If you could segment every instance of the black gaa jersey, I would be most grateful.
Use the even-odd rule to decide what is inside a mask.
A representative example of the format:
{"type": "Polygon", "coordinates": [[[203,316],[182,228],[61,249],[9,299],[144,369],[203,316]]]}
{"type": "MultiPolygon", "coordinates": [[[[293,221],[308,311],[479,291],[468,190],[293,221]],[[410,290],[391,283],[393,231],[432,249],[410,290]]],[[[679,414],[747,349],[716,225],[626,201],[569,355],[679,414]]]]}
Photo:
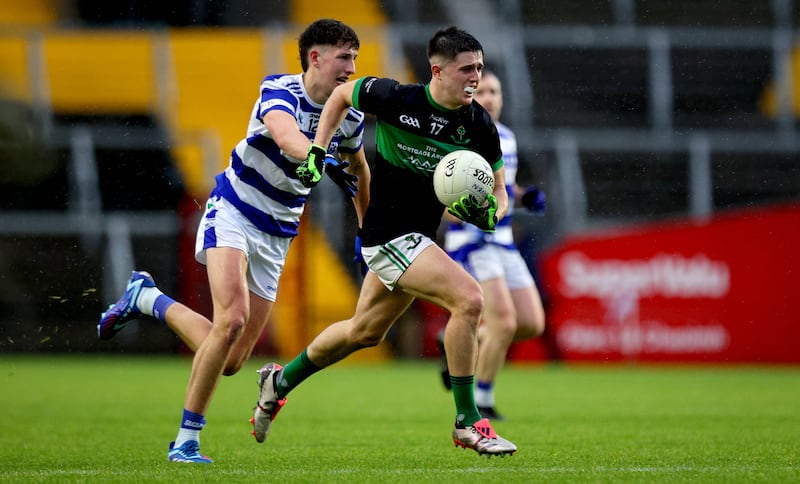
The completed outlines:
{"type": "Polygon", "coordinates": [[[371,165],[370,203],[364,218],[361,233],[363,246],[379,245],[406,233],[419,232],[435,240],[444,208],[437,198],[433,189],[432,176],[437,164],[448,153],[462,148],[477,152],[487,160],[495,171],[504,165],[497,130],[489,115],[477,102],[452,110],[440,106],[431,97],[428,85],[414,84],[401,84],[389,78],[365,77],[357,81],[353,94],[353,108],[376,116],[376,158],[371,165]]]}

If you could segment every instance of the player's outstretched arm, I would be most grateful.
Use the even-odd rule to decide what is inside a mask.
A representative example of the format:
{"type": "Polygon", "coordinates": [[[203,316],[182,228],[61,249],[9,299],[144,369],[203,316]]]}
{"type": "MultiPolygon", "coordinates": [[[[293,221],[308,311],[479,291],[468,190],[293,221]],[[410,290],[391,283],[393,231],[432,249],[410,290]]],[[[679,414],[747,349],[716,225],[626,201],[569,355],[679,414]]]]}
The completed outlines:
{"type": "Polygon", "coordinates": [[[293,116],[284,111],[275,109],[267,112],[262,119],[266,128],[268,129],[273,139],[284,154],[297,160],[302,160],[306,158],[309,147],[309,140],[300,130],[296,120],[293,116]]]}
{"type": "Polygon", "coordinates": [[[314,141],[314,144],[321,146],[328,146],[335,132],[344,120],[348,110],[353,105],[352,96],[355,85],[357,81],[350,81],[336,87],[329,98],[326,102],[322,111],[314,141]]]}

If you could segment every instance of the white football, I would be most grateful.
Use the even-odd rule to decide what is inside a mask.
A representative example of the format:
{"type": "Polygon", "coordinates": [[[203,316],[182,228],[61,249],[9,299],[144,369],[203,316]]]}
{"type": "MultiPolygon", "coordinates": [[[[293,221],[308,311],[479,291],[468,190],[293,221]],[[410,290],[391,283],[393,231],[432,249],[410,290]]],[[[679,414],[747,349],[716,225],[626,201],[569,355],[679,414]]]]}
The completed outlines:
{"type": "Polygon", "coordinates": [[[433,183],[435,192],[440,202],[448,207],[463,196],[471,194],[481,203],[485,201],[488,195],[494,191],[494,178],[493,171],[490,165],[482,156],[475,152],[467,150],[457,150],[446,155],[440,160],[433,174],[433,183]]]}

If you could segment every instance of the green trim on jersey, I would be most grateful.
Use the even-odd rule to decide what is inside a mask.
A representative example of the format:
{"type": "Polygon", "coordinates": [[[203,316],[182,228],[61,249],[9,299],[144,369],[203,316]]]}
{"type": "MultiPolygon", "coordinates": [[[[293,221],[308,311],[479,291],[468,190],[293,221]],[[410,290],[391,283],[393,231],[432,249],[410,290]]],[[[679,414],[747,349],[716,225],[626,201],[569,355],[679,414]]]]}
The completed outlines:
{"type": "Polygon", "coordinates": [[[359,104],[359,95],[361,88],[361,86],[366,78],[367,77],[363,77],[356,80],[353,91],[352,96],[352,104],[355,109],[361,111],[359,104]]]}
{"type": "Polygon", "coordinates": [[[496,171],[500,169],[500,168],[504,166],[504,160],[501,155],[499,159],[492,163],[490,163],[490,165],[493,171],[496,171]]]}
{"type": "MultiPolygon", "coordinates": [[[[376,143],[378,152],[392,165],[406,169],[419,174],[426,174],[431,176],[439,162],[445,155],[455,150],[464,149],[464,146],[434,140],[426,136],[417,135],[384,122],[379,121],[376,125],[376,143]]],[[[502,158],[498,161],[502,162],[502,158]]]]}
{"type": "Polygon", "coordinates": [[[454,109],[449,109],[437,103],[433,98],[430,92],[430,84],[425,84],[425,93],[428,100],[431,105],[435,108],[441,111],[446,112],[450,112],[457,111],[461,107],[454,109]]]}

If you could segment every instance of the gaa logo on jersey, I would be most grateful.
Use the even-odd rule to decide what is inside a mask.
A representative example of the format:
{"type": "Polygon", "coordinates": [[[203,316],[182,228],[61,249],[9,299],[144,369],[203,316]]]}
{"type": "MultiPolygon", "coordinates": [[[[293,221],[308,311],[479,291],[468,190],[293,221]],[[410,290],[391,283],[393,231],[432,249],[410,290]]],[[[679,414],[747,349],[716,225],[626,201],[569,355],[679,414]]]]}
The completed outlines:
{"type": "Polygon", "coordinates": [[[399,121],[404,124],[417,128],[420,128],[420,124],[417,118],[404,114],[403,114],[399,116],[399,121]]]}

